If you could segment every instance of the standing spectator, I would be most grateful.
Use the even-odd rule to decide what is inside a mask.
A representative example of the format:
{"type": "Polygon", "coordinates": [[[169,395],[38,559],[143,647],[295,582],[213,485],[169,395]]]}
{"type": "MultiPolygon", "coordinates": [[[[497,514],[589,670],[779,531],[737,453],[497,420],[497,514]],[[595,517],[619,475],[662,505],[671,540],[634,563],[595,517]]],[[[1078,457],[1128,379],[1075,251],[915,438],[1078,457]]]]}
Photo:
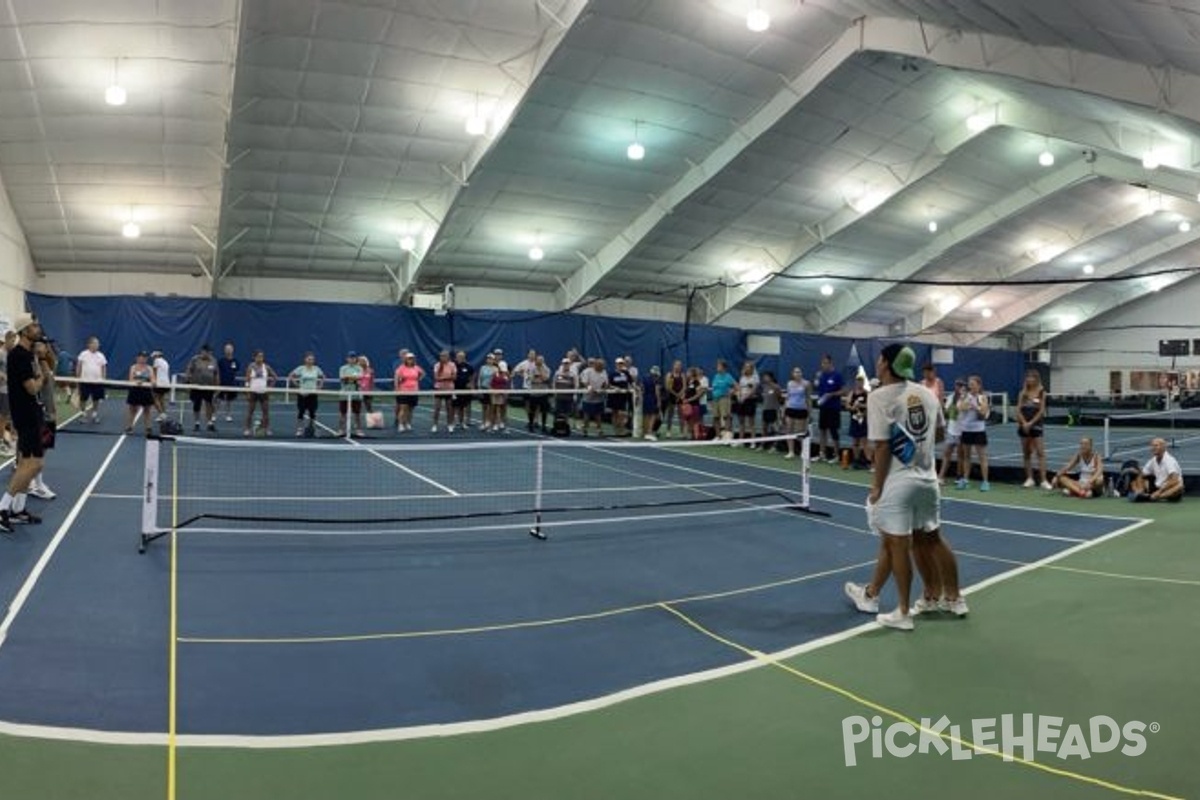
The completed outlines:
{"type": "Polygon", "coordinates": [[[241,367],[234,353],[235,348],[233,342],[226,342],[223,347],[223,355],[217,361],[221,389],[216,398],[218,408],[223,407],[225,422],[233,422],[232,405],[236,397],[235,387],[239,384],[241,367]]]}
{"type": "Polygon", "coordinates": [[[937,375],[935,365],[931,362],[926,362],[923,366],[922,370],[923,376],[922,383],[935,397],[941,406],[944,400],[945,388],[942,379],[937,375]]]}
{"type": "Polygon", "coordinates": [[[339,385],[340,389],[339,406],[339,423],[338,436],[362,437],[362,402],[359,381],[361,374],[361,368],[356,351],[347,352],[345,363],[339,368],[339,385]]]}
{"type": "Polygon", "coordinates": [[[640,381],[641,387],[643,438],[650,441],[657,441],[657,434],[660,422],[659,418],[662,401],[663,388],[661,378],[661,369],[656,365],[652,365],[647,375],[641,377],[640,381]]]}
{"type": "Polygon", "coordinates": [[[219,371],[217,363],[208,344],[204,344],[197,355],[193,356],[186,367],[185,382],[191,386],[190,396],[193,412],[193,431],[199,431],[202,417],[207,423],[207,431],[215,431],[215,402],[216,388],[219,384],[219,371]]]}
{"type": "MultiPolygon", "coordinates": [[[[741,375],[738,380],[737,391],[736,411],[738,422],[737,438],[742,439],[752,439],[754,435],[754,430],[757,413],[757,406],[760,393],[760,380],[753,363],[748,361],[744,364],[741,375]]],[[[759,445],[753,444],[751,449],[757,449],[759,445]]]]}
{"type": "MultiPolygon", "coordinates": [[[[42,339],[34,344],[34,356],[40,366],[43,382],[39,395],[44,416],[44,424],[53,432],[57,427],[56,381],[57,355],[53,347],[42,339]]],[[[44,468],[37,472],[31,480],[28,493],[35,497],[46,500],[52,500],[57,496],[44,481],[44,468]]],[[[43,439],[44,450],[54,449],[54,435],[43,439]]]]}
{"type": "Polygon", "coordinates": [[[513,393],[510,397],[510,405],[519,404],[524,404],[527,412],[527,418],[532,422],[532,416],[529,412],[527,398],[524,393],[531,385],[532,379],[532,372],[535,368],[537,356],[536,350],[529,349],[525,358],[517,363],[511,370],[510,375],[513,393]]]}
{"type": "Polygon", "coordinates": [[[959,420],[959,402],[966,396],[966,381],[956,378],[953,393],[947,396],[943,403],[944,415],[946,422],[941,466],[939,470],[939,484],[945,484],[947,471],[952,458],[956,463],[961,473],[961,464],[966,460],[961,439],[961,426],[959,420]]]}
{"type": "Polygon", "coordinates": [[[681,412],[685,423],[689,427],[691,439],[700,440],[705,439],[704,420],[706,408],[705,401],[708,389],[703,375],[698,367],[692,367],[687,370],[684,394],[681,407],[681,412]]]}
{"type": "Polygon", "coordinates": [[[14,322],[14,329],[18,335],[16,343],[8,352],[6,377],[9,394],[11,421],[16,434],[17,463],[9,480],[7,490],[0,499],[0,532],[13,533],[15,524],[40,524],[41,518],[25,509],[27,491],[33,478],[42,470],[44,454],[42,432],[44,421],[43,410],[39,397],[44,381],[44,376],[33,354],[33,344],[42,339],[41,327],[31,315],[22,313],[14,322]]]}
{"type": "Polygon", "coordinates": [[[100,343],[97,337],[93,336],[87,340],[85,350],[80,353],[76,361],[76,376],[79,381],[79,396],[80,408],[86,420],[90,414],[92,423],[98,423],[100,405],[105,397],[105,388],[102,382],[107,379],[107,358],[99,349],[100,343]]]}
{"type": "Polygon", "coordinates": [[[472,395],[470,390],[475,376],[475,367],[469,363],[465,351],[460,350],[456,353],[453,406],[454,417],[450,420],[449,431],[455,432],[455,419],[465,432],[470,424],[470,414],[472,395]]]}
{"type": "Polygon", "coordinates": [[[568,426],[575,411],[575,396],[579,387],[578,378],[573,369],[573,363],[570,357],[564,357],[561,361],[558,369],[555,373],[552,380],[552,387],[554,394],[554,412],[556,419],[562,417],[568,426]]]}
{"type": "Polygon", "coordinates": [[[867,414],[868,392],[866,388],[866,379],[864,373],[856,376],[855,387],[846,397],[846,405],[850,415],[849,434],[852,440],[850,460],[844,462],[843,467],[849,469],[852,465],[856,469],[861,469],[870,466],[870,451],[867,444],[867,414]]]}
{"type": "Polygon", "coordinates": [[[538,354],[535,358],[533,365],[526,370],[526,386],[528,393],[526,397],[526,405],[528,424],[528,430],[533,431],[536,425],[540,425],[540,431],[544,434],[547,430],[547,418],[549,407],[549,395],[551,372],[542,355],[538,354]]]}
{"type": "Polygon", "coordinates": [[[397,432],[412,432],[413,409],[418,405],[420,382],[425,378],[425,372],[423,368],[416,364],[415,354],[411,352],[406,352],[402,363],[397,368],[394,375],[394,385],[397,393],[395,400],[395,419],[397,432]]]}
{"type": "Polygon", "coordinates": [[[454,431],[452,400],[451,394],[454,390],[458,369],[450,360],[450,355],[448,350],[439,351],[438,360],[432,368],[435,394],[433,398],[433,407],[432,432],[437,433],[441,413],[444,408],[449,432],[454,431]]]}
{"type": "Polygon", "coordinates": [[[243,434],[250,437],[254,430],[254,413],[257,406],[261,412],[261,428],[265,436],[270,436],[270,394],[269,389],[278,380],[278,375],[272,367],[265,362],[265,353],[261,350],[254,350],[252,363],[248,366],[245,377],[247,389],[247,400],[248,406],[243,434]]]}
{"type": "Polygon", "coordinates": [[[170,373],[170,367],[161,350],[154,350],[151,354],[151,366],[154,371],[154,384],[153,395],[158,421],[163,421],[167,417],[168,398],[171,380],[170,373]]]}
{"type": "Polygon", "coordinates": [[[804,378],[801,367],[793,367],[786,389],[785,415],[787,438],[787,459],[794,459],[797,436],[803,447],[809,447],[810,443],[806,435],[808,431],[811,382],[804,378]]]}
{"type": "Polygon", "coordinates": [[[981,376],[973,375],[968,378],[967,393],[958,403],[959,419],[962,446],[958,478],[956,489],[966,489],[969,485],[972,452],[978,457],[981,475],[980,490],[985,492],[990,490],[987,449],[988,441],[986,429],[990,408],[989,399],[983,389],[981,376]]]}
{"type": "Polygon", "coordinates": [[[732,398],[737,388],[737,380],[729,372],[727,362],[723,359],[718,359],[716,363],[716,371],[712,379],[711,388],[711,395],[714,407],[714,424],[718,438],[732,440],[732,398]]]}
{"type": "Polygon", "coordinates": [[[1017,411],[1018,435],[1021,441],[1025,476],[1024,488],[1031,488],[1038,484],[1034,480],[1032,468],[1033,456],[1037,457],[1041,488],[1048,490],[1054,488],[1047,480],[1044,434],[1044,416],[1046,412],[1046,393],[1041,381],[1040,373],[1035,369],[1028,369],[1023,386],[1018,396],[1017,411]]]}
{"type": "Polygon", "coordinates": [[[360,354],[358,360],[359,365],[361,369],[361,374],[359,378],[359,386],[362,396],[362,402],[364,410],[369,413],[373,411],[373,394],[375,390],[375,372],[368,357],[364,354],[360,354]]]}
{"type": "Polygon", "coordinates": [[[145,436],[153,434],[152,417],[152,410],[154,406],[153,388],[154,378],[153,368],[148,361],[148,352],[142,351],[136,355],[134,363],[129,368],[127,379],[133,385],[128,388],[126,402],[126,421],[124,431],[131,435],[136,414],[141,414],[145,436]]]}
{"type": "Polygon", "coordinates": [[[307,431],[315,431],[319,402],[318,390],[322,389],[325,379],[325,375],[320,367],[316,365],[315,355],[310,351],[305,354],[303,363],[295,368],[289,375],[288,382],[297,388],[297,420],[296,437],[304,436],[307,431]]]}
{"type": "Polygon", "coordinates": [[[632,377],[629,372],[624,357],[618,357],[614,364],[614,369],[608,379],[609,384],[608,389],[607,404],[611,414],[611,422],[613,430],[613,436],[629,436],[633,434],[628,425],[628,414],[631,408],[632,393],[634,386],[632,377]]]}
{"type": "Polygon", "coordinates": [[[490,387],[497,368],[497,359],[494,353],[487,353],[484,362],[477,371],[476,376],[477,383],[476,387],[479,391],[479,397],[482,408],[482,422],[481,431],[488,432],[493,426],[493,410],[491,406],[490,387]]]}
{"type": "MultiPolygon", "coordinates": [[[[763,371],[760,391],[762,408],[762,436],[767,437],[772,437],[778,434],[779,411],[785,394],[779,385],[773,372],[769,371],[763,371]]],[[[773,442],[763,446],[772,448],[779,443],[773,442]]]]}
{"type": "Polygon", "coordinates": [[[583,436],[588,437],[589,422],[595,421],[598,436],[603,436],[603,422],[605,394],[609,385],[608,378],[602,359],[589,359],[588,366],[579,374],[579,386],[583,393],[581,406],[582,412],[583,436]]]}
{"type": "MultiPolygon", "coordinates": [[[[672,423],[676,420],[678,411],[686,385],[686,378],[684,373],[682,360],[674,360],[670,371],[664,378],[663,393],[664,427],[666,435],[670,438],[672,423]]],[[[678,415],[678,432],[680,437],[684,436],[684,422],[682,415],[678,415]]]]}
{"type": "Polygon", "coordinates": [[[819,457],[823,458],[829,463],[837,463],[840,447],[839,438],[842,403],[842,396],[845,392],[843,376],[834,367],[833,357],[829,354],[822,355],[820,370],[815,381],[815,390],[818,396],[819,457]]]}
{"type": "Polygon", "coordinates": [[[502,432],[507,433],[507,411],[508,401],[512,385],[507,363],[501,360],[497,365],[490,384],[491,394],[491,406],[493,418],[492,432],[502,432]]]}
{"type": "Polygon", "coordinates": [[[0,346],[0,457],[7,458],[13,454],[13,444],[11,440],[10,409],[7,381],[7,354],[16,343],[18,337],[15,331],[6,331],[0,346]]]}

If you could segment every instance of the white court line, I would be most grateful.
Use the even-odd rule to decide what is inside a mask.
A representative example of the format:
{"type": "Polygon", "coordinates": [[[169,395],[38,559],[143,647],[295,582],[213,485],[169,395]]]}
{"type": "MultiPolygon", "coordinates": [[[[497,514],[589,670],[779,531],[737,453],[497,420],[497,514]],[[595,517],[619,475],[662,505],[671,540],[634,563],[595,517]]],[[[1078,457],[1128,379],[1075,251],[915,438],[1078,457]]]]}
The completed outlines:
{"type": "MultiPolygon", "coordinates": [[[[385,462],[418,479],[441,490],[447,494],[456,497],[460,496],[459,492],[419,473],[388,457],[367,445],[350,437],[352,443],[364,448],[370,453],[385,462]]],[[[318,421],[314,421],[316,425],[320,426],[330,433],[336,434],[335,430],[318,421]]]]}
{"type": "MultiPolygon", "coordinates": [[[[1055,565],[1047,565],[1042,568],[1050,571],[1061,572],[1129,581],[1155,583],[1167,585],[1200,587],[1200,580],[1181,579],[1156,576],[1137,575],[1082,568],[1078,568],[1055,565]]],[[[1027,562],[955,549],[955,555],[965,556],[981,560],[1014,565],[1023,565],[1027,562]]]]}
{"type": "Polygon", "coordinates": [[[4,644],[9,630],[50,560],[72,526],[95,487],[104,475],[127,436],[121,434],[100,467],[86,487],[60,526],[10,604],[7,614],[0,624],[0,648],[4,644]]]}

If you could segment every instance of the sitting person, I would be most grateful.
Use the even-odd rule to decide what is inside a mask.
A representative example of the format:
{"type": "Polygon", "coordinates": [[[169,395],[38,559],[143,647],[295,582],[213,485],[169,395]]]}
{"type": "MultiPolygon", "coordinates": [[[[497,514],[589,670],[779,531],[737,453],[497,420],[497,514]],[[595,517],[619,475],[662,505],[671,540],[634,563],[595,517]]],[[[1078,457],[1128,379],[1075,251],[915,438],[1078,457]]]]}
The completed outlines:
{"type": "Polygon", "coordinates": [[[1082,437],[1078,450],[1061,470],[1055,474],[1051,482],[1053,488],[1062,490],[1064,495],[1086,498],[1102,496],[1104,488],[1104,474],[1102,457],[1093,448],[1093,443],[1091,437],[1082,437]],[[1071,477],[1077,471],[1078,477],[1071,477]]]}
{"type": "Polygon", "coordinates": [[[1184,484],[1179,463],[1167,450],[1167,444],[1163,438],[1154,438],[1151,443],[1151,456],[1142,469],[1141,474],[1133,480],[1128,499],[1136,502],[1181,501],[1184,491],[1184,484]]]}

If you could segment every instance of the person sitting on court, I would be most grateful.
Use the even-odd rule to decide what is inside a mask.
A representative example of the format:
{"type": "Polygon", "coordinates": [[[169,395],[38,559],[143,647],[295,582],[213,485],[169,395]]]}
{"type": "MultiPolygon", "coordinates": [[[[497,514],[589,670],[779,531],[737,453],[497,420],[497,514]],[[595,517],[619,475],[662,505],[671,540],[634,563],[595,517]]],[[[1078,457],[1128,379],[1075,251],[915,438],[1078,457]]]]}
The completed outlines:
{"type": "Polygon", "coordinates": [[[1168,452],[1166,440],[1156,437],[1151,443],[1151,457],[1142,468],[1141,474],[1134,479],[1128,496],[1130,500],[1137,502],[1152,502],[1163,501],[1176,502],[1182,499],[1184,488],[1183,476],[1178,461],[1168,452]]]}
{"type": "Polygon", "coordinates": [[[1085,498],[1102,496],[1104,486],[1104,478],[1103,461],[1099,453],[1093,449],[1093,440],[1089,437],[1082,437],[1078,450],[1070,459],[1063,468],[1056,473],[1051,482],[1053,488],[1062,490],[1064,495],[1085,498]],[[1071,476],[1078,472],[1078,477],[1071,476]]]}

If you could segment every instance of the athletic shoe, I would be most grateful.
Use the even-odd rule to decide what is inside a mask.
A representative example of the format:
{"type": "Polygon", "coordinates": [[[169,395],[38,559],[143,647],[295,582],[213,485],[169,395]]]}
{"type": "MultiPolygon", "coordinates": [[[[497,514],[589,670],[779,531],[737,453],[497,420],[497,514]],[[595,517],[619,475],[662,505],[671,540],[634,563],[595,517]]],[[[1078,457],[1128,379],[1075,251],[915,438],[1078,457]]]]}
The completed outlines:
{"type": "Polygon", "coordinates": [[[969,482],[964,478],[958,478],[955,483],[955,488],[959,490],[963,490],[968,488],[969,482]]]}
{"type": "Polygon", "coordinates": [[[901,614],[899,607],[885,614],[881,613],[876,615],[876,622],[882,626],[908,632],[914,631],[914,626],[913,619],[911,614],[901,614]]]}
{"type": "Polygon", "coordinates": [[[193,424],[193,431],[195,432],[199,432],[201,428],[200,424],[201,423],[197,422],[193,424]]]}
{"type": "Polygon", "coordinates": [[[866,586],[847,581],[844,585],[844,591],[846,595],[854,604],[859,611],[866,613],[878,613],[879,608],[877,597],[869,597],[866,593],[866,586]]]}
{"type": "Polygon", "coordinates": [[[0,511],[0,532],[8,534],[11,534],[15,532],[11,519],[10,511],[8,509],[0,511]]]}
{"type": "Polygon", "coordinates": [[[224,419],[227,422],[232,422],[233,420],[232,416],[228,414],[227,414],[224,419]]]}
{"type": "Polygon", "coordinates": [[[1033,477],[1028,477],[1023,484],[1023,488],[1032,488],[1036,486],[1036,484],[1033,477]]]}
{"type": "Polygon", "coordinates": [[[47,500],[55,499],[57,495],[48,487],[43,483],[29,487],[29,494],[40,499],[47,500]]]}
{"type": "Polygon", "coordinates": [[[961,596],[951,601],[946,601],[942,609],[951,613],[960,618],[968,615],[969,611],[966,601],[961,596]]]}
{"type": "Polygon", "coordinates": [[[8,519],[11,523],[28,524],[38,524],[42,522],[41,517],[33,514],[24,508],[21,512],[9,512],[8,519]]]}
{"type": "Polygon", "coordinates": [[[298,437],[302,437],[304,431],[303,427],[298,427],[295,432],[295,436],[298,437]]]}
{"type": "Polygon", "coordinates": [[[943,610],[942,604],[941,600],[922,597],[915,601],[910,610],[913,616],[943,610]]]}
{"type": "Polygon", "coordinates": [[[251,436],[252,432],[249,428],[247,428],[243,430],[243,436],[247,437],[251,436]]]}
{"type": "Polygon", "coordinates": [[[436,426],[436,424],[431,427],[431,433],[437,433],[439,429],[437,424],[436,426]]]}
{"type": "Polygon", "coordinates": [[[1049,481],[1043,481],[1040,486],[1044,490],[1048,491],[1052,491],[1054,487],[1049,481]]]}
{"type": "Polygon", "coordinates": [[[981,482],[979,488],[981,492],[986,492],[990,491],[990,483],[986,480],[981,482]]]}
{"type": "Polygon", "coordinates": [[[648,441],[654,442],[658,441],[658,437],[653,434],[645,434],[644,439],[648,441]]]}
{"type": "Polygon", "coordinates": [[[216,432],[216,428],[215,423],[211,422],[207,424],[207,430],[210,432],[216,432]]]}
{"type": "Polygon", "coordinates": [[[795,457],[795,453],[793,452],[787,452],[784,456],[785,459],[794,459],[795,457]]]}
{"type": "Polygon", "coordinates": [[[454,433],[456,429],[456,425],[452,424],[448,426],[448,432],[450,433],[454,433]]]}
{"type": "Polygon", "coordinates": [[[1065,496],[1072,496],[1073,494],[1072,490],[1068,488],[1063,488],[1061,493],[1065,496]]]}

